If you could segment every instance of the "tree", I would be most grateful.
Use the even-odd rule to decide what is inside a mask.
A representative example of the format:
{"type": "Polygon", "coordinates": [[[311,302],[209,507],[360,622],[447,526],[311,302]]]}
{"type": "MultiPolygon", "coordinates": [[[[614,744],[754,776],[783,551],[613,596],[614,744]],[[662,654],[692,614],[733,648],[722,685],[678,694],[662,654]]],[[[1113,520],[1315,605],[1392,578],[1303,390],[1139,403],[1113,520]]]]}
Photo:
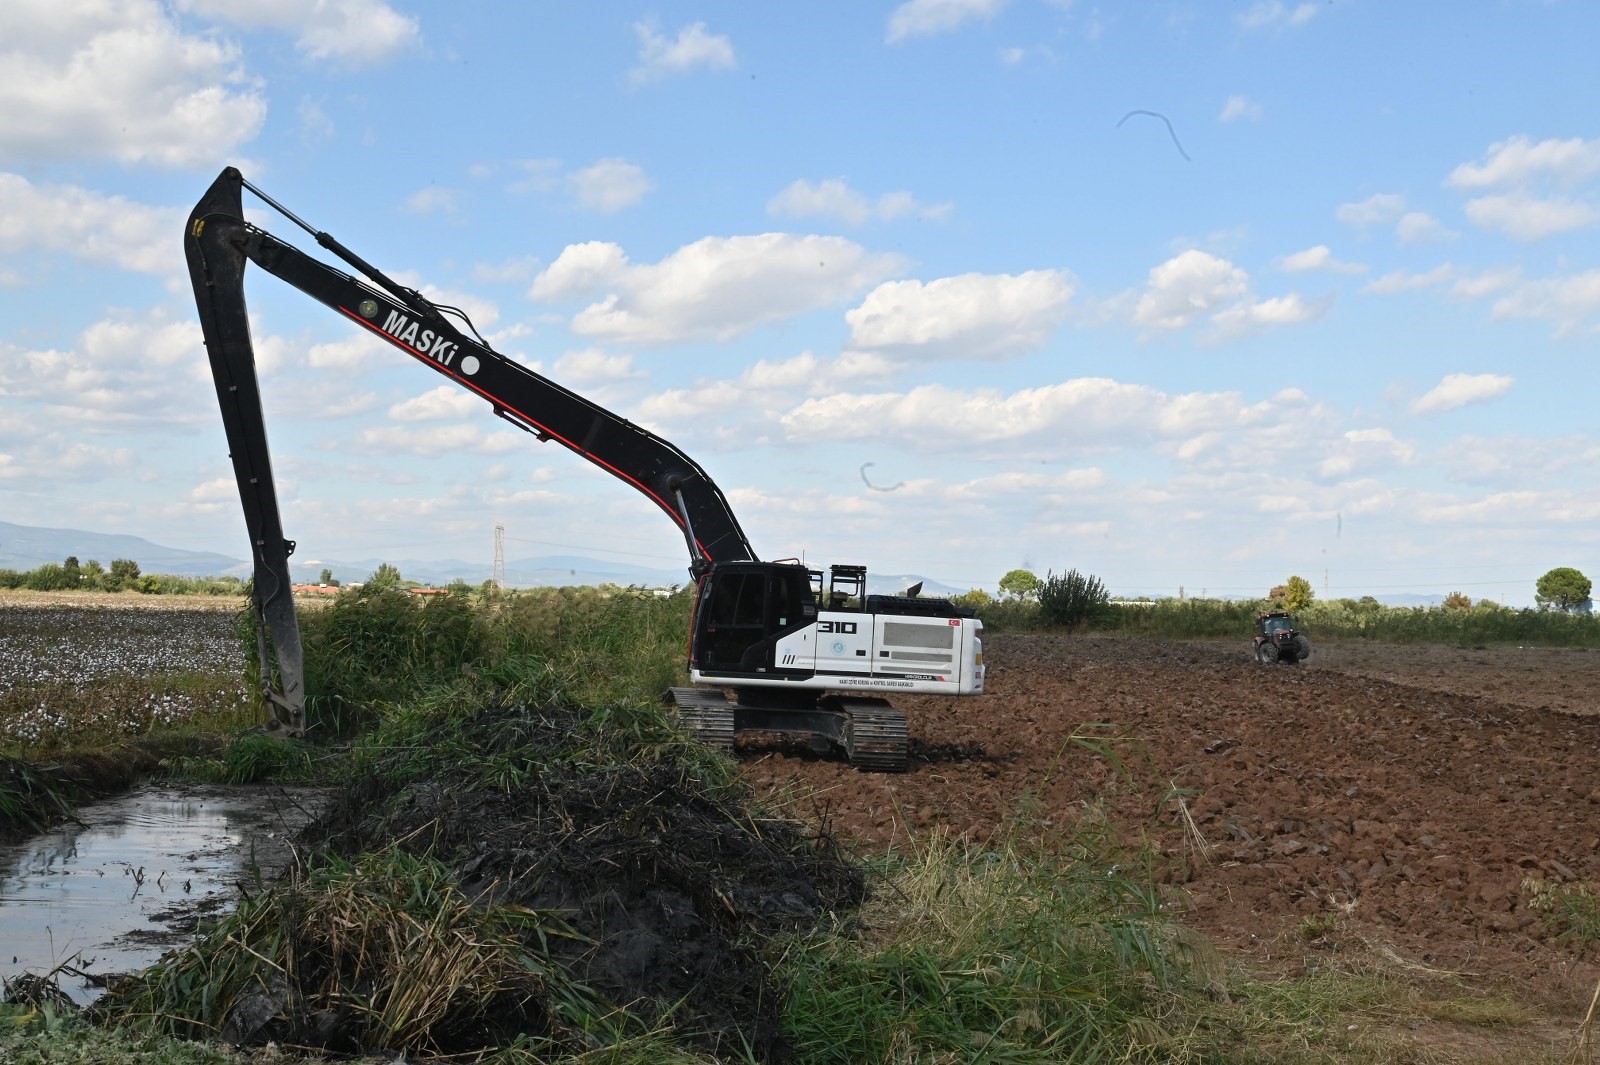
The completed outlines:
{"type": "Polygon", "coordinates": [[[1000,591],[1018,599],[1026,598],[1032,595],[1038,590],[1041,583],[1040,578],[1029,570],[1018,568],[1010,571],[1001,578],[999,584],[1000,591]]]}
{"type": "Polygon", "coordinates": [[[983,588],[973,588],[968,591],[951,597],[950,601],[956,606],[970,609],[979,610],[990,605],[994,601],[992,596],[983,588]]]}
{"type": "Polygon", "coordinates": [[[324,568],[319,577],[319,584],[324,586],[335,587],[339,587],[340,582],[334,578],[329,568],[324,568]]]}
{"type": "Polygon", "coordinates": [[[135,561],[127,559],[116,559],[112,562],[109,573],[103,578],[103,587],[108,591],[120,591],[132,587],[140,576],[140,568],[135,561]]]}
{"type": "Polygon", "coordinates": [[[1443,609],[1447,611],[1459,611],[1470,610],[1473,604],[1470,597],[1463,593],[1456,591],[1449,594],[1443,601],[1443,609]]]}
{"type": "Polygon", "coordinates": [[[1537,582],[1535,600],[1541,609],[1555,608],[1562,610],[1571,610],[1579,606],[1589,599],[1592,588],[1591,580],[1575,568],[1567,567],[1556,567],[1540,577],[1537,582]]]}
{"type": "Polygon", "coordinates": [[[1295,613],[1307,608],[1316,597],[1312,586],[1308,580],[1299,576],[1290,576],[1284,587],[1285,594],[1283,601],[1287,610],[1295,613]]]}
{"type": "Polygon", "coordinates": [[[64,587],[73,588],[78,587],[81,581],[82,574],[79,559],[74,555],[68,555],[63,564],[63,575],[64,587]]]}
{"type": "Polygon", "coordinates": [[[367,581],[363,587],[363,592],[375,592],[401,588],[403,584],[403,579],[397,567],[387,562],[380,564],[367,581]]]}

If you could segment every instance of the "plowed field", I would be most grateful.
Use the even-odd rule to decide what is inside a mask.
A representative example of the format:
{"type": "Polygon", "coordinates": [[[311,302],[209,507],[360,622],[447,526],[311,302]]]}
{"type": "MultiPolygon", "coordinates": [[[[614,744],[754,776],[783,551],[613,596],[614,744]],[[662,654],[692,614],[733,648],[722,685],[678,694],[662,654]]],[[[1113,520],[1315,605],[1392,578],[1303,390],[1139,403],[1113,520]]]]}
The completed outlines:
{"type": "Polygon", "coordinates": [[[1548,935],[1523,886],[1529,877],[1568,883],[1600,881],[1600,715],[1600,652],[1319,645],[1310,663],[1293,667],[1256,665],[1245,641],[1140,643],[1118,637],[989,636],[990,694],[975,699],[897,699],[910,717],[914,765],[905,775],[873,775],[772,745],[743,751],[748,775],[765,789],[788,789],[795,813],[827,812],[838,835],[882,845],[941,828],[980,839],[1002,829],[1022,808],[1066,831],[1098,803],[1130,839],[1149,838],[1190,900],[1186,923],[1264,965],[1276,964],[1307,917],[1324,917],[1404,968],[1460,973],[1468,983],[1514,989],[1564,1013],[1587,1002],[1596,973],[1548,935]],[[1133,779],[1069,738],[1095,722],[1115,727],[1133,779]]]}

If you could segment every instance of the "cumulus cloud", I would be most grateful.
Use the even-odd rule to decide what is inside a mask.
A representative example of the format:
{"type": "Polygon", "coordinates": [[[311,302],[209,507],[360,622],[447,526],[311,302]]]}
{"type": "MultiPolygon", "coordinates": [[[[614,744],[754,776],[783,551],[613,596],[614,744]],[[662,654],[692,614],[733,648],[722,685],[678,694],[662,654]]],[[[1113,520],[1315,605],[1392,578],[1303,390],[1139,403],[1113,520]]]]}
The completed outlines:
{"type": "Polygon", "coordinates": [[[1017,275],[967,274],[924,282],[914,280],[887,282],[870,292],[860,306],[846,313],[852,347],[897,358],[989,360],[1039,349],[1066,315],[1073,288],[1071,276],[1059,270],[1036,270],[1017,275]]]}
{"type": "Polygon", "coordinates": [[[778,321],[847,299],[903,266],[899,256],[871,253],[844,238],[771,233],[749,236],[709,237],[687,245],[655,264],[632,264],[619,246],[601,241],[569,246],[534,282],[529,295],[542,301],[605,294],[574,317],[570,328],[582,335],[618,341],[657,344],[696,338],[731,339],[758,325],[778,321]]]}
{"type": "Polygon", "coordinates": [[[1469,219],[1482,228],[1502,233],[1516,240],[1529,242],[1591,226],[1600,218],[1600,208],[1572,196],[1570,191],[1600,175],[1600,140],[1567,139],[1535,142],[1524,135],[1493,144],[1481,162],[1461,164],[1447,177],[1447,186],[1470,191],[1505,190],[1469,199],[1464,209],[1469,219]]]}
{"type": "Polygon", "coordinates": [[[137,459],[133,451],[126,447],[108,448],[100,447],[55,433],[36,436],[24,444],[0,452],[0,483],[10,488],[23,488],[31,486],[50,487],[64,482],[83,483],[124,480],[137,467],[137,459]]]}
{"type": "Polygon", "coordinates": [[[1319,245],[1285,256],[1282,262],[1283,269],[1290,272],[1325,271],[1353,274],[1366,272],[1367,267],[1361,264],[1344,262],[1336,258],[1329,247],[1325,245],[1319,245]]]}
{"type": "Polygon", "coordinates": [[[606,213],[613,213],[640,202],[654,186],[642,168],[621,158],[606,158],[570,174],[567,180],[580,204],[585,208],[606,213]]]}
{"type": "Polygon", "coordinates": [[[816,183],[802,179],[794,182],[769,201],[767,208],[769,215],[793,217],[830,217],[856,227],[875,220],[892,220],[905,217],[944,220],[953,209],[951,204],[931,205],[920,204],[909,192],[902,191],[883,194],[873,199],[853,189],[842,179],[831,179],[816,183]]]}
{"type": "Polygon", "coordinates": [[[635,368],[631,356],[609,353],[597,348],[587,348],[582,350],[566,352],[557,359],[552,368],[552,376],[562,382],[572,384],[599,385],[644,377],[643,372],[635,368]]]}
{"type": "Polygon", "coordinates": [[[1075,447],[1098,450],[1166,438],[1184,438],[1205,431],[1249,424],[1260,418],[1265,408],[1252,408],[1236,393],[1195,393],[1172,396],[1148,386],[1124,383],[1106,378],[1080,378],[1005,394],[995,390],[926,385],[903,392],[836,394],[809,399],[781,417],[782,426],[793,436],[824,435],[831,440],[877,439],[915,441],[926,447],[947,440],[951,447],[1004,443],[1047,443],[1053,448],[1075,447]]]}
{"type": "Polygon", "coordinates": [[[178,10],[249,28],[267,28],[295,34],[297,49],[314,60],[335,60],[353,64],[378,63],[419,45],[422,36],[416,19],[401,14],[381,0],[177,0],[178,10]]]}
{"type": "Polygon", "coordinates": [[[49,3],[12,1],[0,5],[0,152],[15,161],[47,162],[108,157],[121,162],[187,167],[224,159],[259,132],[266,114],[266,100],[240,67],[238,48],[211,35],[183,35],[157,0],[59,0],[49,3]]]}
{"type": "Polygon", "coordinates": [[[1549,179],[1566,186],[1581,184],[1600,174],[1600,139],[1587,141],[1580,138],[1534,142],[1524,134],[1491,145],[1482,163],[1464,163],[1455,168],[1446,180],[1448,185],[1462,189],[1483,189],[1497,187],[1526,185],[1538,179],[1549,179]]]}
{"type": "Polygon", "coordinates": [[[527,438],[524,434],[508,431],[487,431],[472,422],[418,427],[409,426],[382,426],[363,429],[357,436],[358,447],[370,453],[411,455],[437,458],[463,453],[486,455],[501,454],[525,447],[527,438]]]}
{"type": "Polygon", "coordinates": [[[1327,478],[1346,478],[1358,472],[1366,473],[1412,462],[1415,455],[1415,446],[1398,438],[1389,430],[1382,427],[1347,431],[1334,441],[1329,454],[1318,465],[1318,473],[1327,478]]]}
{"type": "Polygon", "coordinates": [[[1184,328],[1220,308],[1246,297],[1249,289],[1249,275],[1229,262],[1192,248],[1150,270],[1146,292],[1140,297],[1134,311],[1134,322],[1143,327],[1171,330],[1184,328]]]}
{"type": "Polygon", "coordinates": [[[47,252],[64,254],[90,265],[154,274],[181,274],[185,269],[182,250],[172,235],[182,229],[183,213],[175,209],[158,208],[132,202],[120,196],[106,196],[73,186],[33,184],[20,175],[0,172],[0,254],[47,252]]]}
{"type": "Polygon", "coordinates": [[[1255,121],[1261,120],[1264,112],[1261,105],[1243,96],[1236,96],[1228,97],[1219,116],[1219,121],[1229,123],[1244,119],[1255,121]]]}
{"type": "Polygon", "coordinates": [[[442,186],[430,185],[417,191],[407,198],[405,205],[406,212],[414,214],[453,213],[456,209],[456,197],[454,192],[442,186]]]}
{"type": "Polygon", "coordinates": [[[457,386],[441,385],[423,394],[393,405],[388,410],[389,416],[398,421],[409,422],[442,420],[465,417],[482,408],[482,401],[472,394],[457,386]]]}
{"type": "Polygon", "coordinates": [[[1546,321],[1555,326],[1557,336],[1593,335],[1600,327],[1595,324],[1600,317],[1600,270],[1590,270],[1568,277],[1532,280],[1519,283],[1495,301],[1491,311],[1497,319],[1529,319],[1546,321]]]}
{"type": "Polygon", "coordinates": [[[1375,194],[1365,200],[1341,205],[1336,209],[1336,218],[1342,223],[1360,228],[1397,222],[1405,212],[1405,198],[1396,194],[1375,194]]]}
{"type": "Polygon", "coordinates": [[[696,22],[679,30],[676,38],[670,39],[659,33],[652,23],[636,22],[633,28],[641,43],[637,64],[629,73],[630,80],[637,85],[687,73],[697,68],[730,69],[736,66],[735,51],[728,36],[708,33],[704,22],[696,22]]]}
{"type": "Polygon", "coordinates": [[[1140,328],[1172,332],[1206,321],[1212,326],[1214,340],[1274,325],[1297,324],[1315,319],[1327,309],[1328,301],[1308,301],[1296,293],[1260,300],[1252,292],[1248,274],[1228,261],[1192,248],[1151,269],[1145,290],[1134,300],[1130,320],[1140,328]]]}
{"type": "Polygon", "coordinates": [[[933,35],[954,30],[971,21],[992,19],[1006,5],[1006,0],[906,0],[891,13],[886,33],[887,43],[896,43],[909,37],[933,35]]]}
{"type": "Polygon", "coordinates": [[[1537,198],[1518,193],[1477,198],[1469,201],[1464,209],[1468,218],[1482,228],[1500,232],[1516,240],[1529,242],[1591,226],[1600,218],[1600,210],[1589,204],[1566,198],[1537,198]]]}
{"type": "Polygon", "coordinates": [[[1396,222],[1396,234],[1401,244],[1410,246],[1431,243],[1453,239],[1457,234],[1427,213],[1418,211],[1406,211],[1396,222]]]}
{"type": "Polygon", "coordinates": [[[193,397],[211,395],[211,384],[198,323],[187,319],[173,320],[165,311],[157,310],[142,315],[122,314],[89,325],[68,350],[0,347],[0,393],[14,401],[42,406],[57,419],[66,419],[91,431],[188,424],[214,419],[216,409],[196,405],[193,397]]]}
{"type": "Polygon", "coordinates": [[[1466,374],[1458,373],[1445,376],[1438,385],[1412,403],[1410,409],[1415,413],[1432,413],[1452,410],[1503,395],[1513,386],[1515,379],[1509,376],[1492,374],[1466,374]]]}
{"type": "Polygon", "coordinates": [[[1307,2],[1292,6],[1286,5],[1279,0],[1260,0],[1236,18],[1245,30],[1255,30],[1287,26],[1297,27],[1308,23],[1318,12],[1317,4],[1307,2]]]}

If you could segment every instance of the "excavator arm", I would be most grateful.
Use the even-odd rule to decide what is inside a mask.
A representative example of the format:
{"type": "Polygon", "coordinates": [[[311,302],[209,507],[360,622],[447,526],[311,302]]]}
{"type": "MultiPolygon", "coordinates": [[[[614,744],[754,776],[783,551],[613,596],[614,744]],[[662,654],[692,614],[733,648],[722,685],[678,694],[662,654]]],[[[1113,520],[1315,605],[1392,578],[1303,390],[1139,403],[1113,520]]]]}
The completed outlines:
{"type": "Polygon", "coordinates": [[[252,262],[490,404],[495,414],[544,441],[554,440],[639,490],[679,526],[689,550],[691,574],[698,577],[715,562],[755,560],[756,556],[722,493],[701,467],[672,444],[492,350],[462,316],[393,281],[326,233],[314,230],[249,183],[232,167],[224,170],[193,209],[185,231],[185,252],[253,551],[254,590],[264,687],[273,706],[274,726],[297,734],[304,729],[303,663],[288,562],[295,545],[283,535],[258,386],[243,286],[245,266],[252,262]],[[367,282],[333,267],[244,220],[241,193],[246,188],[316,238],[318,244],[367,277],[367,282]]]}

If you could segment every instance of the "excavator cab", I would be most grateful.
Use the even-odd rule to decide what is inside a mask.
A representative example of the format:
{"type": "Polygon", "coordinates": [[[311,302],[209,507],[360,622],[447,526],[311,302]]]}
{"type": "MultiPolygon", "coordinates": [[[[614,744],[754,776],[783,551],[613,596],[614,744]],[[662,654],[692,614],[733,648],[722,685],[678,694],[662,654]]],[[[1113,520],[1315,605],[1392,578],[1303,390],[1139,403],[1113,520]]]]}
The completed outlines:
{"type": "Polygon", "coordinates": [[[779,676],[784,670],[775,657],[776,644],[785,636],[816,622],[819,601],[812,585],[812,573],[802,565],[785,563],[733,562],[713,565],[700,581],[691,638],[690,661],[695,669],[721,675],[779,676]]]}

